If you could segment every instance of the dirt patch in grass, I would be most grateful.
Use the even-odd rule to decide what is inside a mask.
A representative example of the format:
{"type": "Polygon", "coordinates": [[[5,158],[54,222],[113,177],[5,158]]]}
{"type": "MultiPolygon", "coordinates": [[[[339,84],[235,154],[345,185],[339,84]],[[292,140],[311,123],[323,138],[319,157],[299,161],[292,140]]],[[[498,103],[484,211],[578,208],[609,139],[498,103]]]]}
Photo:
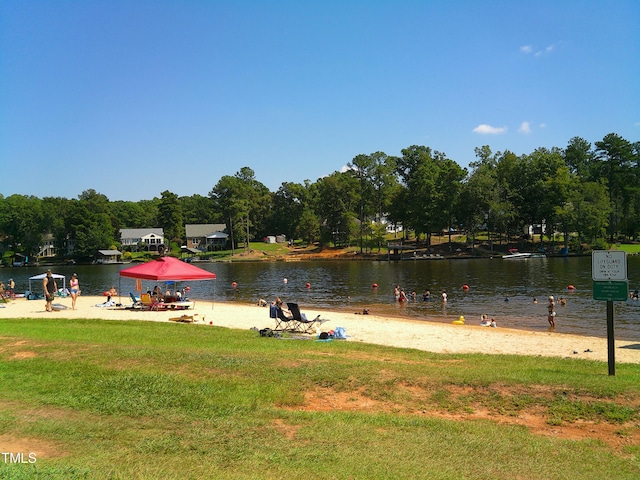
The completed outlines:
{"type": "MultiPolygon", "coordinates": [[[[294,408],[296,410],[325,412],[332,411],[353,411],[377,413],[381,412],[434,417],[458,421],[486,420],[506,425],[519,425],[527,428],[534,434],[573,440],[598,440],[604,442],[619,454],[624,455],[627,448],[640,447],[640,423],[636,420],[624,423],[611,423],[603,421],[587,421],[563,422],[559,425],[550,424],[548,410],[539,402],[535,402],[516,411],[506,411],[486,405],[487,392],[471,387],[447,386],[445,394],[452,404],[460,404],[463,408],[447,409],[430,400],[433,392],[418,386],[405,386],[399,386],[401,401],[390,401],[371,398],[362,391],[337,391],[331,388],[316,388],[305,393],[305,404],[294,408]]],[[[527,393],[538,398],[551,398],[555,393],[549,388],[535,387],[524,393],[522,387],[492,386],[492,392],[503,397],[513,397],[527,393]]],[[[573,394],[574,400],[588,402],[594,399],[573,394]]],[[[634,409],[638,402],[630,399],[628,403],[622,399],[624,405],[634,409]]],[[[616,404],[620,405],[620,398],[616,404]]]]}
{"type": "Polygon", "coordinates": [[[274,428],[286,438],[289,440],[295,439],[298,431],[301,427],[300,425],[292,425],[287,423],[282,419],[275,419],[273,423],[274,428]]]}
{"type": "Polygon", "coordinates": [[[14,352],[12,356],[9,358],[13,359],[18,360],[24,359],[33,358],[37,356],[37,353],[32,351],[17,351],[19,352],[14,352]]]}
{"type": "Polygon", "coordinates": [[[61,443],[54,442],[38,437],[20,435],[17,431],[22,427],[27,427],[44,419],[50,419],[55,421],[68,420],[73,414],[68,410],[61,408],[41,406],[34,407],[28,406],[16,401],[0,400],[0,410],[9,413],[9,417],[14,416],[15,420],[10,424],[15,424],[17,430],[12,433],[8,431],[0,435],[0,451],[15,454],[22,454],[26,463],[29,459],[29,454],[34,453],[37,459],[64,457],[70,454],[61,443]]]}
{"type": "Polygon", "coordinates": [[[32,358],[36,357],[38,354],[34,351],[25,349],[24,347],[36,347],[41,346],[30,341],[24,340],[19,340],[11,343],[8,343],[2,347],[0,347],[0,354],[6,354],[8,359],[13,360],[20,360],[32,358]]]}
{"type": "Polygon", "coordinates": [[[2,451],[13,455],[15,459],[19,459],[19,463],[35,463],[28,460],[43,458],[53,458],[65,455],[57,447],[50,443],[41,439],[33,438],[19,438],[6,434],[0,434],[0,445],[2,445],[2,451]]]}

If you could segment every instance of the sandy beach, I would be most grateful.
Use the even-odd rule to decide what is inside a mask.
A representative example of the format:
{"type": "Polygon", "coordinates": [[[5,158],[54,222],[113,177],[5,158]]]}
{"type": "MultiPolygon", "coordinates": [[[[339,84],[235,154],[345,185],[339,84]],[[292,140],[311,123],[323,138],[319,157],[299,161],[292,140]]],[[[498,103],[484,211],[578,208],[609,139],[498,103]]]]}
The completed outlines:
{"type": "MultiPolygon", "coordinates": [[[[502,328],[480,327],[478,319],[467,319],[465,326],[376,315],[363,315],[302,308],[308,318],[314,318],[318,315],[327,320],[322,326],[322,330],[327,331],[340,326],[345,328],[348,336],[347,341],[416,349],[438,353],[474,353],[532,355],[587,359],[608,362],[607,339],[601,338],[563,334],[552,332],[532,332],[502,328]]],[[[0,319],[23,318],[66,318],[73,319],[138,320],[167,322],[182,315],[194,316],[195,323],[185,324],[185,328],[203,328],[211,326],[240,329],[275,327],[275,321],[269,318],[269,308],[254,305],[196,300],[192,309],[179,311],[143,311],[120,308],[108,308],[95,306],[104,302],[107,298],[96,296],[79,296],[75,310],[71,310],[71,298],[58,298],[54,303],[58,311],[46,312],[44,300],[29,300],[18,298],[6,303],[0,303],[0,319]]],[[[615,363],[640,363],[640,343],[617,340],[615,346],[615,363]]],[[[123,297],[115,299],[125,307],[131,305],[131,299],[123,297]]]]}

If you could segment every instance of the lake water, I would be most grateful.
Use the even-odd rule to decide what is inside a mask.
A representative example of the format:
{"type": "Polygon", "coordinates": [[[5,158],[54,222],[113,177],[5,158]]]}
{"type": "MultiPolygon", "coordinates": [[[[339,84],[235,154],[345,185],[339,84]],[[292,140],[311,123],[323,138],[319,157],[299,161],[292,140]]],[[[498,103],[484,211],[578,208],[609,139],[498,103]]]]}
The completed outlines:
{"type": "MultiPolygon", "coordinates": [[[[449,322],[464,314],[468,323],[479,323],[480,314],[485,313],[496,318],[498,326],[537,331],[547,331],[546,307],[548,295],[567,298],[567,305],[557,307],[556,332],[606,337],[606,302],[593,300],[592,285],[591,256],[580,257],[515,260],[489,259],[417,260],[396,262],[374,261],[347,261],[200,263],[195,265],[217,274],[215,281],[179,282],[178,287],[191,287],[191,297],[219,301],[254,303],[261,297],[269,301],[278,296],[286,301],[299,303],[302,309],[314,307],[359,312],[365,307],[372,313],[384,313],[432,321],[439,317],[449,322]],[[416,291],[418,299],[400,304],[393,299],[393,288],[397,283],[408,292],[416,291]],[[444,307],[438,296],[443,289],[448,292],[448,302],[444,307]],[[426,288],[432,292],[432,300],[424,303],[422,295],[426,288]],[[532,303],[535,296],[540,303],[532,303]]],[[[114,285],[123,294],[122,303],[127,302],[129,292],[134,292],[135,280],[119,276],[119,271],[132,265],[77,266],[71,267],[56,267],[52,271],[66,276],[67,283],[73,271],[79,275],[82,292],[94,296],[114,285]]],[[[640,340],[640,301],[614,302],[615,335],[617,339],[640,340]]],[[[43,273],[43,267],[0,268],[0,277],[5,284],[10,277],[14,278],[17,292],[28,290],[28,277],[43,273]]],[[[640,256],[627,256],[630,290],[640,288],[640,256]]],[[[156,282],[143,281],[144,291],[152,289],[156,282]]],[[[39,281],[33,290],[40,291],[39,281]]]]}

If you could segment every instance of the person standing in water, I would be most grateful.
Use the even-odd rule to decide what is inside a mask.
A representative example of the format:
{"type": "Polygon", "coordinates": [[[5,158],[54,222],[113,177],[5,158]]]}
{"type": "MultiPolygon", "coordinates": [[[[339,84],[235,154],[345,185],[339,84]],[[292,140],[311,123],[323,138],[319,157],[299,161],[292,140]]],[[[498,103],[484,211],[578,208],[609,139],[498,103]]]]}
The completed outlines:
{"type": "Polygon", "coordinates": [[[555,309],[555,304],[554,297],[549,295],[548,300],[548,321],[552,329],[553,328],[555,327],[555,318],[556,314],[555,309]]]}

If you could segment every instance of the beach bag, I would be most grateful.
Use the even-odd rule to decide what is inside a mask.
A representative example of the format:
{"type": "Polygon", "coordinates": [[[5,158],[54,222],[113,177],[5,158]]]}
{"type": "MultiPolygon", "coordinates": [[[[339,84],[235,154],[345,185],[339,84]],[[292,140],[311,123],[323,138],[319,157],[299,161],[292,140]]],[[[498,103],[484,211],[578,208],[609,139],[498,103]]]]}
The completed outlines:
{"type": "Polygon", "coordinates": [[[319,336],[319,339],[322,340],[327,340],[329,338],[329,334],[326,332],[321,332],[319,336]]]}
{"type": "Polygon", "coordinates": [[[337,327],[334,332],[334,338],[337,339],[346,339],[347,337],[345,328],[341,327],[337,327]]]}
{"type": "Polygon", "coordinates": [[[269,328],[265,328],[261,330],[260,329],[259,333],[261,337],[272,337],[274,336],[274,332],[269,328]]]}

